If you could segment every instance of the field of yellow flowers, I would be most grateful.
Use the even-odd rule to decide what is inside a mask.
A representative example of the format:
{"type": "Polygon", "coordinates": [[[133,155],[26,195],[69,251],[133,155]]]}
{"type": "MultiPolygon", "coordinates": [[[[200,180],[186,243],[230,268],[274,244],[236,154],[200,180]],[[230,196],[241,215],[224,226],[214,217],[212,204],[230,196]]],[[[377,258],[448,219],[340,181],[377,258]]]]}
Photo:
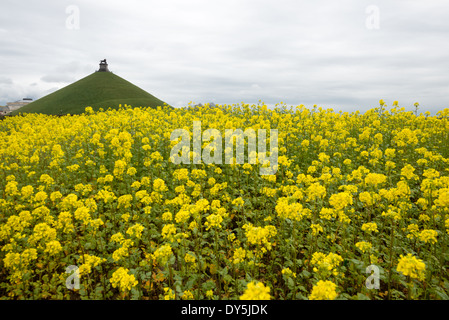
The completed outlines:
{"type": "Polygon", "coordinates": [[[389,108],[381,101],[380,107],[365,112],[343,113],[319,108],[289,107],[282,103],[270,110],[264,103],[174,109],[128,108],[95,112],[89,107],[84,114],[60,117],[32,114],[7,118],[0,122],[0,295],[2,299],[363,299],[449,299],[449,108],[434,115],[407,112],[395,103],[389,108]],[[170,141],[171,132],[179,127],[192,132],[192,121],[202,121],[202,129],[215,128],[224,133],[226,128],[278,129],[278,169],[275,175],[259,175],[258,164],[174,164],[168,160],[175,142],[170,141]],[[79,285],[68,289],[79,278],[79,285]]]}

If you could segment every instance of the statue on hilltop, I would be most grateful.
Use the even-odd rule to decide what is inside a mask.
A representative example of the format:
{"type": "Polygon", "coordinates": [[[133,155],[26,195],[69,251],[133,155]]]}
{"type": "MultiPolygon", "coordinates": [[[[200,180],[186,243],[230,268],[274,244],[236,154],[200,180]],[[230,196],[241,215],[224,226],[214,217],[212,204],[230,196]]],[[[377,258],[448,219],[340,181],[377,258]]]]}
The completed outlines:
{"type": "Polygon", "coordinates": [[[106,61],[106,59],[102,59],[104,60],[100,60],[100,65],[99,63],[100,68],[99,68],[98,72],[109,72],[108,65],[106,61]]]}

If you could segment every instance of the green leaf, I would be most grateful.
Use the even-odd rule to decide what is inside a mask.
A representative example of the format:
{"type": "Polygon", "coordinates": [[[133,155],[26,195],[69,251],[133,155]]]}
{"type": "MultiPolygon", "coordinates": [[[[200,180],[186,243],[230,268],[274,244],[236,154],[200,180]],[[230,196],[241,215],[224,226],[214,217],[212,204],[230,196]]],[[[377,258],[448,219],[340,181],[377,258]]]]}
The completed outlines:
{"type": "Polygon", "coordinates": [[[223,281],[226,283],[231,283],[233,279],[233,277],[231,275],[227,274],[226,273],[223,277],[223,281]]]}
{"type": "Polygon", "coordinates": [[[305,300],[308,298],[299,292],[296,294],[296,299],[299,300],[305,300]]]}
{"type": "Polygon", "coordinates": [[[140,298],[140,294],[139,290],[136,289],[136,287],[133,287],[131,290],[131,300],[139,300],[140,298]]]}
{"type": "Polygon", "coordinates": [[[226,267],[222,269],[217,271],[217,273],[218,273],[223,276],[227,274],[228,274],[228,268],[226,265],[226,267]]]}
{"type": "Polygon", "coordinates": [[[358,268],[360,269],[364,266],[364,262],[357,259],[347,259],[351,262],[358,268]]]}
{"type": "Polygon", "coordinates": [[[358,293],[357,296],[357,300],[371,300],[369,297],[364,294],[360,293],[358,293]]]}
{"type": "Polygon", "coordinates": [[[290,276],[287,281],[287,284],[290,290],[293,290],[295,286],[295,282],[294,281],[290,276]]]}
{"type": "Polygon", "coordinates": [[[304,269],[301,273],[303,276],[307,278],[310,277],[311,273],[304,269]]]}
{"type": "Polygon", "coordinates": [[[435,287],[434,290],[435,293],[440,299],[445,300],[449,300],[449,297],[447,293],[440,287],[435,287]]]}
{"type": "Polygon", "coordinates": [[[216,286],[214,282],[212,281],[207,281],[202,284],[203,291],[204,290],[206,291],[215,289],[216,286]]]}
{"type": "Polygon", "coordinates": [[[287,258],[284,263],[284,266],[288,268],[293,267],[293,262],[289,259],[287,258]]]}
{"type": "Polygon", "coordinates": [[[102,286],[98,285],[95,289],[95,299],[99,300],[103,299],[103,292],[104,290],[102,286]]]}
{"type": "Polygon", "coordinates": [[[303,286],[301,285],[297,287],[297,289],[303,292],[307,292],[307,289],[303,286]]]}

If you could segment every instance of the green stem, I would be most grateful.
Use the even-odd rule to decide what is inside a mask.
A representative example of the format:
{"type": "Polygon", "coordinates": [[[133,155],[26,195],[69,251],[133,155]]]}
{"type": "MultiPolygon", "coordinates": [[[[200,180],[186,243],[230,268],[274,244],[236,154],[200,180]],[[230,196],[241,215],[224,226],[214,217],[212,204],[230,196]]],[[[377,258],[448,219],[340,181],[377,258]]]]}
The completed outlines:
{"type": "Polygon", "coordinates": [[[394,221],[391,225],[390,241],[389,252],[389,256],[390,262],[389,267],[388,286],[388,300],[392,299],[391,298],[391,279],[393,260],[393,249],[394,231],[394,221]]]}
{"type": "MultiPolygon", "coordinates": [[[[169,263],[168,261],[167,264],[169,271],[169,288],[173,288],[172,287],[174,283],[173,280],[173,274],[172,267],[169,263]]],[[[178,297],[176,289],[174,290],[175,292],[175,299],[179,298],[178,297]]]]}
{"type": "MultiPolygon", "coordinates": [[[[293,271],[296,275],[297,269],[297,253],[298,255],[297,245],[298,241],[297,240],[297,229],[296,222],[294,222],[293,225],[293,239],[294,255],[293,266],[294,271],[293,271]]],[[[295,281],[292,299],[295,299],[297,291],[296,281],[295,281]]]]}
{"type": "Polygon", "coordinates": [[[411,297],[412,285],[410,276],[407,276],[407,300],[411,300],[411,297]]]}
{"type": "Polygon", "coordinates": [[[219,297],[219,300],[221,300],[221,281],[219,271],[218,273],[219,266],[220,260],[219,262],[218,244],[218,233],[215,229],[214,231],[215,237],[215,250],[216,262],[217,266],[216,267],[217,281],[217,285],[219,297]]]}

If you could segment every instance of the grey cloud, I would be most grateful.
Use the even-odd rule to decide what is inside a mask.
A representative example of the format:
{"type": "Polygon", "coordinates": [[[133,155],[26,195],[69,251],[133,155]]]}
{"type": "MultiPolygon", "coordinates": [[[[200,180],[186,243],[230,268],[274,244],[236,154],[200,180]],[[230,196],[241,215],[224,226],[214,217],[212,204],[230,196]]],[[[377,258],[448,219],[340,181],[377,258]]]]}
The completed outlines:
{"type": "Polygon", "coordinates": [[[33,2],[18,0],[1,4],[5,9],[0,12],[0,63],[4,79],[15,79],[14,83],[4,84],[0,92],[0,98],[16,96],[18,100],[28,92],[35,92],[37,96],[42,96],[55,85],[69,83],[88,75],[96,69],[100,59],[107,58],[112,71],[174,106],[186,105],[189,101],[227,103],[266,101],[269,105],[282,101],[292,104],[320,105],[351,110],[364,110],[377,105],[379,99],[403,101],[404,105],[411,106],[418,100],[423,107],[438,109],[448,107],[449,98],[444,93],[448,92],[449,48],[447,44],[449,24],[446,18],[449,10],[445,1],[394,1],[318,0],[313,2],[292,0],[202,1],[143,1],[130,0],[125,3],[116,1],[45,1],[33,2]],[[68,30],[65,25],[67,17],[66,6],[74,4],[80,9],[80,30],[68,30]],[[380,29],[368,30],[365,24],[367,16],[365,10],[368,5],[377,5],[380,15],[380,29]],[[19,85],[22,83],[37,83],[33,87],[19,85]]]}
{"type": "Polygon", "coordinates": [[[77,80],[70,75],[64,74],[53,74],[51,75],[47,75],[42,77],[41,80],[45,82],[54,83],[67,83],[76,81],[77,80]]]}
{"type": "Polygon", "coordinates": [[[12,85],[13,83],[12,79],[3,77],[0,77],[0,85],[12,85]]]}
{"type": "Polygon", "coordinates": [[[40,78],[42,81],[52,83],[70,83],[78,80],[78,77],[82,77],[84,73],[85,75],[91,71],[91,66],[86,64],[82,64],[77,61],[67,62],[62,64],[56,65],[50,73],[40,78]]]}

